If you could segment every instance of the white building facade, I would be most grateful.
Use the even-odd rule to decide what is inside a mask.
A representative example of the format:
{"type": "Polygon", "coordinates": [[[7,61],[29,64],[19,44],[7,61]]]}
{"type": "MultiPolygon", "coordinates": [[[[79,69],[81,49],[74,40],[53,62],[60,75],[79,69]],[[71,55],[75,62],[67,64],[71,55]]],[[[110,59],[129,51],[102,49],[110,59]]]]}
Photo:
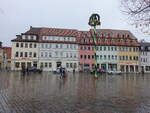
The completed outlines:
{"type": "Polygon", "coordinates": [[[140,44],[140,68],[142,73],[150,73],[150,43],[142,42],[140,44]]]}
{"type": "Polygon", "coordinates": [[[78,70],[78,44],[76,42],[76,38],[74,37],[50,36],[44,36],[43,35],[42,40],[39,45],[39,57],[40,67],[44,69],[42,70],[49,71],[56,71],[60,66],[65,68],[68,71],[72,71],[74,68],[77,72],[78,70]]]}
{"type": "Polygon", "coordinates": [[[11,66],[11,70],[21,70],[23,66],[24,67],[26,68],[28,67],[35,66],[33,67],[38,67],[38,49],[37,36],[35,35],[31,35],[24,34],[20,35],[17,35],[17,38],[13,40],[12,41],[12,53],[11,60],[12,58],[11,66]]]}
{"type": "Polygon", "coordinates": [[[11,69],[14,70],[21,70],[23,66],[27,68],[28,67],[32,67],[32,66],[43,69],[43,71],[56,71],[60,66],[65,68],[68,71],[73,71],[74,68],[77,72],[78,70],[78,44],[76,40],[77,30],[62,29],[46,28],[36,28],[30,27],[29,31],[26,32],[21,34],[22,35],[17,35],[17,38],[13,40],[12,41],[12,62],[11,69]]]}

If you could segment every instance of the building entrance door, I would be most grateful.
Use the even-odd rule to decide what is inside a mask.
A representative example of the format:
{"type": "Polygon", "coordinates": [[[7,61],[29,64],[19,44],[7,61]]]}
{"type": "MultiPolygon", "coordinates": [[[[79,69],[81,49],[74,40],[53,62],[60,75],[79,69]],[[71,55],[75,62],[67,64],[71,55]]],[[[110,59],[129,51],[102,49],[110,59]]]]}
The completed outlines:
{"type": "Polygon", "coordinates": [[[101,64],[101,68],[106,71],[107,67],[106,69],[106,64],[101,64]]]}
{"type": "Polygon", "coordinates": [[[37,61],[34,61],[33,64],[33,66],[37,68],[37,61]]]}
{"type": "Polygon", "coordinates": [[[62,62],[56,62],[56,67],[59,68],[62,64],[62,62]]]}

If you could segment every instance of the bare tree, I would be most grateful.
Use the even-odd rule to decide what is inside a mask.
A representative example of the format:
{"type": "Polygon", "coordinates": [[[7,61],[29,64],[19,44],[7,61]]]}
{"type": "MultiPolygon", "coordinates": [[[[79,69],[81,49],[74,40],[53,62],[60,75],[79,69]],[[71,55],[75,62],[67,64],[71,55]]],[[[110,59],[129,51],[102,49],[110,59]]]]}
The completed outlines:
{"type": "Polygon", "coordinates": [[[146,33],[150,33],[150,0],[121,0],[121,5],[123,9],[123,12],[129,16],[129,20],[130,19],[132,24],[141,29],[142,32],[146,33]]]}

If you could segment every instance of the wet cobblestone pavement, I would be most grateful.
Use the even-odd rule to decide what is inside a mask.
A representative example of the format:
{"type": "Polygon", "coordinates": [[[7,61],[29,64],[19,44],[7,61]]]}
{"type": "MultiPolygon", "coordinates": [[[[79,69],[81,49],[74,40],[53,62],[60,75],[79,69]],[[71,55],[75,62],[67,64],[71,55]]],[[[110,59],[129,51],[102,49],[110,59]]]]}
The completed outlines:
{"type": "Polygon", "coordinates": [[[61,79],[56,75],[51,73],[35,74],[31,74],[28,76],[21,76],[19,72],[0,72],[0,113],[150,113],[150,75],[143,75],[145,76],[133,74],[127,75],[101,75],[98,79],[94,79],[91,75],[87,74],[77,74],[75,75],[69,74],[67,78],[61,79]]]}

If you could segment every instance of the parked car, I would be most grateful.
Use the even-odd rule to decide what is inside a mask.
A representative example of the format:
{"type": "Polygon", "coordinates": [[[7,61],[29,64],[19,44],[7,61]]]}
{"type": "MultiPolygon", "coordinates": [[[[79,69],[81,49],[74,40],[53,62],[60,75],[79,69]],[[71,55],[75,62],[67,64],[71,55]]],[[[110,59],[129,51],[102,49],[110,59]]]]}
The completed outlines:
{"type": "Polygon", "coordinates": [[[106,74],[111,74],[116,75],[114,74],[119,75],[121,74],[121,71],[114,71],[110,70],[106,72],[108,73],[106,74]]]}
{"type": "Polygon", "coordinates": [[[34,67],[29,67],[28,70],[30,72],[37,72],[41,73],[42,71],[42,69],[37,69],[39,68],[32,66],[34,67]]]}

